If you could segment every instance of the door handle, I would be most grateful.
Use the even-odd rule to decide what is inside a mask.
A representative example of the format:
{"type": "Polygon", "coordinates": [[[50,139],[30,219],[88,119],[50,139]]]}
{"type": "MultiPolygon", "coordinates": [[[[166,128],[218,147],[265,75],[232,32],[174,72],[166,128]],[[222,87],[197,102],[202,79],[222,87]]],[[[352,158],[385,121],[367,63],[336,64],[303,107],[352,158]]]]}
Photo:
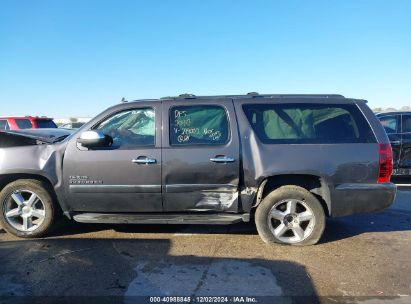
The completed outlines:
{"type": "Polygon", "coordinates": [[[156,159],[145,157],[139,157],[137,158],[132,160],[133,163],[140,164],[154,164],[156,163],[156,159]]]}
{"type": "Polygon", "coordinates": [[[397,140],[396,141],[392,141],[389,143],[393,144],[398,145],[396,144],[401,144],[401,141],[397,140]]]}
{"type": "Polygon", "coordinates": [[[210,158],[211,163],[212,162],[219,163],[225,163],[234,162],[235,160],[234,158],[225,156],[217,156],[214,158],[210,158]]]}

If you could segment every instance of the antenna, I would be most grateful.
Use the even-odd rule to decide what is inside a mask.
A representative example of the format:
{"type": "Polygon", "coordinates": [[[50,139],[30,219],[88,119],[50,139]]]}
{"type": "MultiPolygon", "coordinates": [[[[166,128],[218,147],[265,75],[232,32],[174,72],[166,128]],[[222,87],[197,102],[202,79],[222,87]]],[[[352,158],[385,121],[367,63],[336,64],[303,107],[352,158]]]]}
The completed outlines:
{"type": "Polygon", "coordinates": [[[121,103],[127,103],[128,102],[124,97],[121,99],[121,103]]]}

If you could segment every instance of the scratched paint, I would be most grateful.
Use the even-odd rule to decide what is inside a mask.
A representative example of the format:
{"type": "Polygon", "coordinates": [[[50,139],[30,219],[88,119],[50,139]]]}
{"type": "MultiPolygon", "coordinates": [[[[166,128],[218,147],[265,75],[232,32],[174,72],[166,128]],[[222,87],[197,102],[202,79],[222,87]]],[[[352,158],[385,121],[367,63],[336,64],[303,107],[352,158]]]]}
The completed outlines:
{"type": "Polygon", "coordinates": [[[204,195],[200,201],[196,203],[195,207],[199,207],[210,206],[216,209],[224,210],[228,209],[231,205],[237,201],[238,197],[238,192],[230,193],[213,193],[205,192],[201,194],[204,195]]]}

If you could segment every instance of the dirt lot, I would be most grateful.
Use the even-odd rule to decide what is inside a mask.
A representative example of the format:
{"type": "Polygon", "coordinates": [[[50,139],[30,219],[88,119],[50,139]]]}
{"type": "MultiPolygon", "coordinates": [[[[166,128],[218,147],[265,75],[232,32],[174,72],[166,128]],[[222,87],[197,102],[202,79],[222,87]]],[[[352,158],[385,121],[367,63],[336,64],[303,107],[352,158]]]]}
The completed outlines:
{"type": "Polygon", "coordinates": [[[191,297],[178,299],[204,303],[216,300],[225,301],[224,298],[205,298],[201,296],[227,296],[230,302],[253,301],[272,303],[309,303],[313,302],[330,303],[340,302],[353,303],[411,303],[411,208],[411,193],[404,188],[398,194],[395,204],[383,212],[329,220],[322,242],[318,245],[309,247],[268,246],[262,243],[253,225],[245,224],[223,227],[199,226],[139,226],[91,225],[68,223],[64,225],[49,238],[36,240],[21,240],[14,238],[0,230],[0,303],[32,302],[37,300],[42,303],[65,300],[69,303],[84,302],[85,298],[89,303],[119,303],[150,302],[150,295],[161,298],[151,298],[152,302],[164,301],[174,302],[166,296],[182,296],[191,297]]]}

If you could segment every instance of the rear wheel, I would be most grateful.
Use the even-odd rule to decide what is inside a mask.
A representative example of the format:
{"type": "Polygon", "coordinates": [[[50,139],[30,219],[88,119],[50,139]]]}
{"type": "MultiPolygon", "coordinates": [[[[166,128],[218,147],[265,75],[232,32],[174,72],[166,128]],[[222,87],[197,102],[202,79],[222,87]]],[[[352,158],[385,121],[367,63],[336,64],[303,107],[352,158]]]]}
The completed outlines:
{"type": "Polygon", "coordinates": [[[301,187],[291,186],[283,186],[275,190],[265,197],[256,210],[255,219],[258,232],[263,241],[267,243],[276,243],[292,245],[311,245],[317,243],[321,237],[325,227],[325,215],[321,204],[316,197],[307,190],[301,187]]]}
{"type": "Polygon", "coordinates": [[[0,194],[0,222],[4,229],[10,233],[19,237],[31,238],[44,236],[50,229],[54,220],[54,209],[53,200],[47,188],[47,185],[37,180],[18,180],[11,183],[4,188],[0,194]]]}

